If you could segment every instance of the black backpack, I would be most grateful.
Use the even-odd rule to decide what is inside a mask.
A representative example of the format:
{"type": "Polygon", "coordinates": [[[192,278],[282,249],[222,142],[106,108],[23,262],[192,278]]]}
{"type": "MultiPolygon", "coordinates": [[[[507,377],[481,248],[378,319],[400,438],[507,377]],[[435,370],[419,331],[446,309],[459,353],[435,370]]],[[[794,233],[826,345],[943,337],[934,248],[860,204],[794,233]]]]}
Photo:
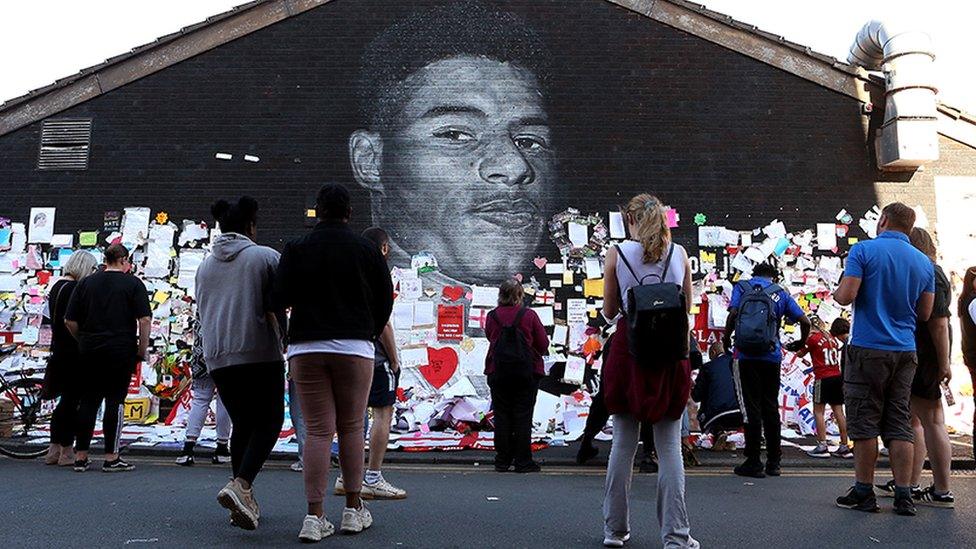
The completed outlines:
{"type": "Polygon", "coordinates": [[[671,243],[665,262],[665,266],[661,275],[651,274],[639,278],[620,249],[617,245],[618,255],[639,285],[628,289],[625,296],[628,314],[627,319],[629,346],[630,352],[641,366],[650,367],[660,364],[667,365],[688,357],[689,343],[689,323],[683,286],[665,281],[675,245],[671,243]],[[659,278],[657,283],[645,283],[645,279],[652,276],[659,278]]]}
{"type": "Polygon", "coordinates": [[[780,320],[776,311],[776,304],[781,287],[774,283],[763,289],[747,281],[739,282],[742,291],[742,295],[739,305],[734,328],[735,336],[735,347],[748,355],[756,355],[768,353],[774,351],[779,341],[780,320]]]}
{"type": "Polygon", "coordinates": [[[527,343],[524,335],[519,327],[527,308],[522,307],[516,315],[512,324],[503,326],[499,321],[494,309],[487,315],[502,327],[500,333],[493,343],[493,359],[495,367],[495,375],[498,380],[505,383],[520,382],[527,382],[531,380],[534,372],[534,351],[527,343]]]}

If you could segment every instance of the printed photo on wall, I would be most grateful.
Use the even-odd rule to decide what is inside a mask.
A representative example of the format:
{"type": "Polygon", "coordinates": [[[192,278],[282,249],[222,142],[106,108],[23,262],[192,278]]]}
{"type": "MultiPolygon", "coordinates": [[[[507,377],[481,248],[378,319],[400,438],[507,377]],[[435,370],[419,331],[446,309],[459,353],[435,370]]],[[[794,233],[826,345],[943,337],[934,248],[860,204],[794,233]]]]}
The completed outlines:
{"type": "Polygon", "coordinates": [[[40,207],[38,208],[31,208],[30,212],[28,232],[28,242],[33,243],[50,244],[54,234],[54,227],[56,208],[50,207],[40,207]]]}

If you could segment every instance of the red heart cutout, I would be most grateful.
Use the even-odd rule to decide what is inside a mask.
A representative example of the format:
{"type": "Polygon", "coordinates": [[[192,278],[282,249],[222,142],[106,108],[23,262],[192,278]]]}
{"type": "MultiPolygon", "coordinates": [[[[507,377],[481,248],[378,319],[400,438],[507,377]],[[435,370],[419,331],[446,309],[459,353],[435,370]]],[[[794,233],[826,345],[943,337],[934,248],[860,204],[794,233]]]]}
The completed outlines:
{"type": "Polygon", "coordinates": [[[539,269],[543,269],[547,264],[547,259],[543,257],[536,257],[533,261],[534,265],[539,269]]]}
{"type": "Polygon", "coordinates": [[[419,368],[420,372],[429,383],[436,389],[440,389],[454,374],[458,366],[458,356],[455,350],[449,347],[437,349],[428,346],[428,364],[419,368]]]}
{"type": "Polygon", "coordinates": [[[442,291],[443,297],[450,301],[457,301],[461,299],[464,295],[464,289],[459,286],[445,286],[442,291]]]}

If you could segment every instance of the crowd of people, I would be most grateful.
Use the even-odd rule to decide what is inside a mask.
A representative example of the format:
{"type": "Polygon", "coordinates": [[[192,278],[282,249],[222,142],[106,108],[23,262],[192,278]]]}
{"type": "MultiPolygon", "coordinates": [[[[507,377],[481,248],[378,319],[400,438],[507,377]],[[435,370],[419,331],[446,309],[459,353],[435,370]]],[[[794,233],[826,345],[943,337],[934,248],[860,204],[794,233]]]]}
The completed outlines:
{"type": "MultiPolygon", "coordinates": [[[[877,494],[892,497],[898,515],[915,515],[916,503],[952,508],[949,474],[951,453],[940,400],[949,369],[951,291],[930,234],[915,226],[915,211],[898,202],[883,208],[876,239],[853,246],[834,299],[854,309],[853,325],[841,317],[828,326],[810,319],[778,281],[779,271],[765,262],[733,287],[725,338],[710,348],[706,365],[689,334],[692,282],[688,253],[672,239],[664,205],[654,196],[641,193],[621,208],[630,237],[606,252],[602,316],[615,330],[604,346],[600,385],[577,459],[582,463],[596,455],[593,438],[609,417],[614,428],[603,501],[604,546],[621,548],[631,538],[629,503],[634,460],[640,440],[657,457],[657,516],[664,547],[697,547],[686,508],[683,439],[687,432],[689,398],[698,401],[701,429],[716,433],[745,425],[745,458],[734,474],[756,478],[781,475],[779,392],[783,349],[811,357],[815,374],[814,407],[818,443],[810,456],[854,458],[856,483],[835,504],[848,509],[878,512],[877,494]],[[893,480],[874,485],[879,436],[890,453],[893,480]],[[840,431],[840,446],[831,452],[825,432],[828,405],[840,431]],[[783,343],[780,328],[783,321],[799,325],[799,338],[783,343]],[[921,473],[927,456],[935,483],[921,487],[921,473]]],[[[236,526],[253,531],[261,520],[254,485],[277,440],[283,423],[286,385],[300,449],[294,469],[303,472],[307,507],[298,538],[312,543],[337,532],[324,511],[330,468],[336,460],[341,471],[333,491],[345,497],[338,531],[353,535],[374,523],[364,499],[404,499],[408,494],[384,479],[381,468],[388,442],[400,366],[391,317],[394,289],[387,260],[390,236],[375,226],[361,235],[352,232],[349,192],[340,185],[325,185],[317,195],[317,227],[278,251],[257,244],[258,203],[249,197],[215,203],[211,211],[221,230],[196,275],[197,316],[192,364],[192,402],[180,465],[193,465],[195,445],[213,399],[217,398],[217,446],[211,461],[231,464],[232,478],[216,495],[236,526]]],[[[49,464],[72,465],[79,473],[90,469],[89,447],[99,406],[105,401],[103,472],[130,471],[135,467],[118,456],[123,404],[131,375],[148,350],[151,310],[145,285],[130,274],[129,251],[117,243],[106,249],[103,269],[86,251],[73,254],[50,293],[48,316],[53,324],[52,353],[45,389],[48,397],[61,397],[52,419],[49,464]]],[[[531,450],[532,415],[550,339],[538,315],[527,306],[522,283],[512,278],[500,284],[498,306],[488,315],[484,331],[490,343],[485,365],[494,415],[495,471],[540,472],[531,450]]],[[[968,270],[958,305],[965,365],[976,368],[976,268],[968,270]]]]}

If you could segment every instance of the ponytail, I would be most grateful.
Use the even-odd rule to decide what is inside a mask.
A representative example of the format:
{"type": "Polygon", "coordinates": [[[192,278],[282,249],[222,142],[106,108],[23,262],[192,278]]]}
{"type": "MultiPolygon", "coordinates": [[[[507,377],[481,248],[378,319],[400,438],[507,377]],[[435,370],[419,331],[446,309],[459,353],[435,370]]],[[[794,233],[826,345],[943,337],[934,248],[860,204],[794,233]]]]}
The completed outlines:
{"type": "Polygon", "coordinates": [[[667,220],[666,209],[659,199],[649,194],[643,193],[632,198],[624,209],[635,226],[634,232],[631,236],[640,243],[643,249],[643,262],[648,263],[656,263],[662,259],[671,241],[671,235],[667,220]]]}

